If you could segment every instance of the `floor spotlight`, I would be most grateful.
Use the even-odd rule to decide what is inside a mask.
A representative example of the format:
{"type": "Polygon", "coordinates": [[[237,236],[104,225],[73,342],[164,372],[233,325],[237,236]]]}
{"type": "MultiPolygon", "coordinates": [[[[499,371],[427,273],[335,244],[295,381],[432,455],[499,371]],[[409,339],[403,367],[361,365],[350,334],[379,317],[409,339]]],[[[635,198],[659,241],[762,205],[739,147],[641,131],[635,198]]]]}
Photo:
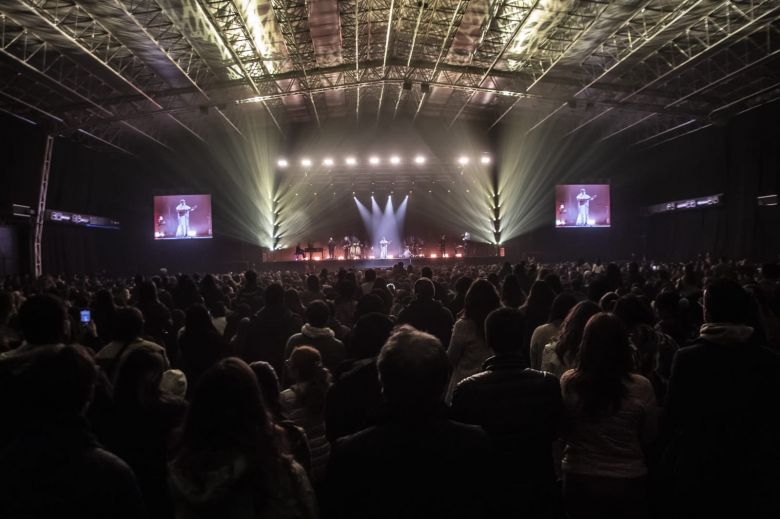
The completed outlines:
{"type": "Polygon", "coordinates": [[[491,163],[491,157],[488,155],[482,155],[480,159],[481,164],[486,165],[491,163]]]}
{"type": "Polygon", "coordinates": [[[423,164],[426,162],[426,158],[425,157],[421,155],[417,155],[414,160],[415,163],[419,165],[423,164]]]}
{"type": "Polygon", "coordinates": [[[312,165],[312,161],[310,160],[311,159],[305,158],[301,160],[301,165],[305,167],[309,167],[312,165]]]}
{"type": "Polygon", "coordinates": [[[390,159],[391,164],[396,165],[400,164],[400,157],[396,156],[392,156],[390,159]]]}
{"type": "Polygon", "coordinates": [[[357,164],[357,161],[355,157],[351,157],[351,156],[345,159],[346,164],[350,166],[353,166],[357,164]]]}
{"type": "Polygon", "coordinates": [[[469,163],[469,158],[465,156],[460,156],[458,159],[458,163],[461,165],[465,165],[469,163]]]}
{"type": "Polygon", "coordinates": [[[380,161],[379,157],[375,156],[373,156],[369,158],[369,163],[372,165],[377,165],[381,162],[380,161]]]}
{"type": "Polygon", "coordinates": [[[329,167],[334,165],[334,160],[331,158],[325,158],[323,161],[323,165],[329,167]]]}
{"type": "Polygon", "coordinates": [[[277,162],[278,167],[282,168],[286,168],[289,165],[287,160],[282,158],[283,159],[279,159],[277,162]]]}

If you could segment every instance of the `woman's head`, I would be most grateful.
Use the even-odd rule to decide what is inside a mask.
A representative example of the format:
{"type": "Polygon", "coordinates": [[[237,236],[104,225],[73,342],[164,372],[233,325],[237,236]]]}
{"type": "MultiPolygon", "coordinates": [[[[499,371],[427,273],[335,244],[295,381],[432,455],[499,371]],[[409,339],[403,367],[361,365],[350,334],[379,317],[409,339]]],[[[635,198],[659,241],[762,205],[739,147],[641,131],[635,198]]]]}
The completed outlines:
{"type": "Polygon", "coordinates": [[[131,351],[121,365],[118,373],[114,390],[114,399],[117,404],[124,407],[144,407],[153,403],[160,398],[160,382],[166,367],[164,358],[158,352],[142,347],[131,351]]]}
{"type": "Polygon", "coordinates": [[[206,371],[194,388],[189,409],[182,434],[182,442],[184,446],[194,450],[228,450],[233,449],[255,451],[264,437],[270,445],[270,424],[255,375],[248,365],[240,359],[231,357],[221,361],[206,371]]]}
{"type": "Polygon", "coordinates": [[[201,305],[193,305],[187,309],[185,320],[185,329],[188,334],[194,334],[203,333],[215,330],[209,313],[205,306],[201,305]]]}
{"type": "Polygon", "coordinates": [[[574,306],[568,313],[561,326],[556,346],[556,354],[562,365],[569,366],[573,364],[579,351],[580,345],[585,327],[589,319],[600,311],[599,306],[591,301],[582,301],[574,306]]]}
{"type": "Polygon", "coordinates": [[[309,275],[306,280],[307,290],[314,293],[318,293],[321,287],[320,280],[317,276],[313,275],[309,275]]]}
{"type": "Polygon", "coordinates": [[[480,329],[484,329],[484,322],[488,314],[500,306],[500,300],[497,292],[493,284],[484,279],[479,279],[473,283],[466,294],[464,305],[464,318],[474,321],[480,329]]]}
{"type": "Polygon", "coordinates": [[[633,369],[634,363],[633,352],[626,329],[621,320],[613,314],[599,313],[589,319],[584,331],[571,388],[577,395],[578,406],[586,415],[593,417],[608,416],[619,410],[623,398],[626,392],[625,381],[633,369]]]}
{"type": "Polygon", "coordinates": [[[501,300],[505,306],[512,308],[519,308],[525,301],[525,295],[524,293],[518,277],[513,274],[509,274],[504,280],[501,292],[501,300]]]}
{"type": "Polygon", "coordinates": [[[323,368],[321,355],[317,349],[309,346],[301,346],[293,350],[288,361],[288,368],[293,378],[298,382],[308,382],[318,377],[324,368],[323,368]]]}
{"type": "Polygon", "coordinates": [[[327,369],[323,366],[321,356],[318,350],[309,346],[301,346],[292,351],[287,363],[288,370],[292,379],[303,386],[297,392],[301,404],[312,413],[319,414],[324,410],[325,396],[330,385],[330,375],[327,369]]]}

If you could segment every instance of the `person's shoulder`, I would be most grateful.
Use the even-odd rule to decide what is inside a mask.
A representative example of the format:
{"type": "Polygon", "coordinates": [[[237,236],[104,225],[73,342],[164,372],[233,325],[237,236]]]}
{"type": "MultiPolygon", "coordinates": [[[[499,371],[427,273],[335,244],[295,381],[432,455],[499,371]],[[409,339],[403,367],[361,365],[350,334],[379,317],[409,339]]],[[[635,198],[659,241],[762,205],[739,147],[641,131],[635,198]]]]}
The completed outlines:
{"type": "Polygon", "coordinates": [[[84,453],[83,460],[87,466],[105,482],[111,481],[115,482],[120,481],[135,481],[135,477],[133,471],[125,461],[111,452],[99,446],[95,446],[84,453]]]}
{"type": "Polygon", "coordinates": [[[560,380],[560,385],[563,386],[569,382],[574,376],[577,370],[573,369],[569,369],[562,374],[560,380]]]}

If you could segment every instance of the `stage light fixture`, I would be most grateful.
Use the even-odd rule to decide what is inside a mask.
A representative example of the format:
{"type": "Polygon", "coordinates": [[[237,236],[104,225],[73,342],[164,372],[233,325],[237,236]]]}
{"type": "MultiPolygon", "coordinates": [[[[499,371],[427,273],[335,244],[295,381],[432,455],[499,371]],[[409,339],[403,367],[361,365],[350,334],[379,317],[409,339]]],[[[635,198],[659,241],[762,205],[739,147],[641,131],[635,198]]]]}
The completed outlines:
{"type": "Polygon", "coordinates": [[[283,168],[289,167],[288,166],[288,161],[285,159],[279,159],[277,162],[278,167],[283,168]]]}
{"type": "Polygon", "coordinates": [[[312,165],[312,161],[310,160],[311,159],[305,158],[301,160],[301,165],[305,167],[309,167],[312,165]]]}
{"type": "Polygon", "coordinates": [[[326,166],[330,167],[334,165],[334,163],[333,159],[328,157],[328,158],[323,159],[323,165],[326,166]]]}
{"type": "Polygon", "coordinates": [[[391,164],[396,165],[400,164],[400,157],[393,155],[395,156],[391,156],[390,160],[391,164]]]}
{"type": "Polygon", "coordinates": [[[458,163],[461,165],[465,165],[469,163],[469,158],[465,156],[460,156],[458,159],[458,163]]]}
{"type": "Polygon", "coordinates": [[[351,156],[345,159],[346,164],[350,166],[353,166],[357,164],[357,161],[355,157],[351,157],[351,156]]]}
{"type": "Polygon", "coordinates": [[[372,165],[377,165],[381,162],[380,161],[379,157],[375,156],[373,156],[369,158],[369,163],[372,165]]]}
{"type": "Polygon", "coordinates": [[[486,165],[491,163],[491,157],[487,155],[482,155],[480,159],[481,164],[486,165]]]}
{"type": "Polygon", "coordinates": [[[421,155],[417,155],[414,160],[415,163],[419,165],[423,164],[426,162],[426,158],[425,157],[421,155]]]}

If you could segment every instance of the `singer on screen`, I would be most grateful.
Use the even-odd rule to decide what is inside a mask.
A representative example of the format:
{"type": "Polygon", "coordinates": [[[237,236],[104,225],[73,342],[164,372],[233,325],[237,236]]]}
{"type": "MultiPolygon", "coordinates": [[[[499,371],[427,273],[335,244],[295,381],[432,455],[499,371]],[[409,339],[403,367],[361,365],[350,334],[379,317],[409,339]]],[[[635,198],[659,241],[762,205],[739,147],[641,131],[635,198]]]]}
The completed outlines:
{"type": "Polygon", "coordinates": [[[189,220],[190,212],[196,208],[188,206],[185,200],[182,198],[176,208],[178,220],[178,224],[176,234],[177,237],[189,237],[189,220]]]}
{"type": "Polygon", "coordinates": [[[576,225],[581,226],[587,226],[589,223],[589,202],[597,197],[588,195],[586,189],[582,188],[579,193],[576,197],[578,204],[578,213],[576,221],[576,225]]]}

